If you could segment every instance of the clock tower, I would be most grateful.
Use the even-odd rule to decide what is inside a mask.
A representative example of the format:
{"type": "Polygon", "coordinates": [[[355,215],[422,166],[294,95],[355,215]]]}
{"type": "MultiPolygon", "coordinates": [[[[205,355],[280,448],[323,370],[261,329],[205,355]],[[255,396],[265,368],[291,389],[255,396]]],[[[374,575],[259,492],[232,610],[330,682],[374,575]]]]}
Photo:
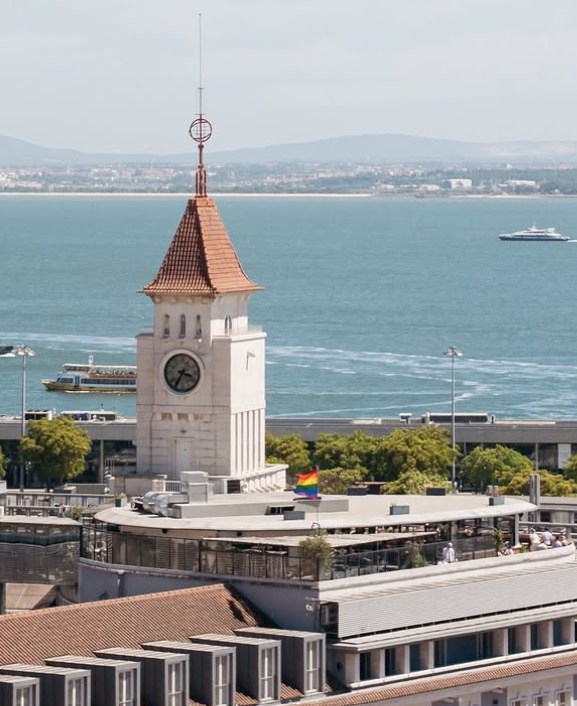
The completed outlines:
{"type": "Polygon", "coordinates": [[[139,474],[166,474],[170,480],[178,480],[182,471],[201,471],[207,473],[216,493],[260,490],[264,491],[285,490],[285,465],[266,465],[264,445],[265,425],[265,333],[248,324],[248,298],[260,288],[244,272],[213,200],[207,196],[203,148],[212,131],[211,124],[200,114],[188,131],[199,147],[195,197],[187,202],[184,214],[156,277],[141,291],[152,299],[154,307],[153,329],[137,335],[138,386],[137,391],[137,464],[139,474]]]}

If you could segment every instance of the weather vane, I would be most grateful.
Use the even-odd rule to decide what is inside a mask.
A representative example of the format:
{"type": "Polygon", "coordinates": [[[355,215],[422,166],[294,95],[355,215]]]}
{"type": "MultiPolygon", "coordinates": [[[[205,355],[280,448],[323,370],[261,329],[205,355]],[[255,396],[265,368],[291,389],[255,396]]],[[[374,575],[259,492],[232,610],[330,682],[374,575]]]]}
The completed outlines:
{"type": "Polygon", "coordinates": [[[207,197],[207,179],[203,159],[204,143],[212,136],[212,124],[203,116],[203,103],[202,105],[203,93],[202,62],[202,16],[199,12],[199,85],[198,89],[199,93],[199,109],[198,118],[193,121],[189,128],[189,134],[194,141],[198,144],[199,156],[199,160],[196,173],[196,196],[207,197]]]}

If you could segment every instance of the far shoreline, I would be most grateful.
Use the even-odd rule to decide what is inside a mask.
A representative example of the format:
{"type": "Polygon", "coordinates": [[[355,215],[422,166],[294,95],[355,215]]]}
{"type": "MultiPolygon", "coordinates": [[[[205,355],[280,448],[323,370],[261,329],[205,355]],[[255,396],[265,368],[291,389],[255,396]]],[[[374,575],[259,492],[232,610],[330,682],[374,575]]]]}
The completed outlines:
{"type": "MultiPolygon", "coordinates": [[[[68,197],[127,198],[194,198],[194,194],[186,192],[163,193],[147,192],[113,192],[109,193],[95,192],[0,192],[0,198],[12,196],[19,197],[68,197]]],[[[298,194],[284,193],[275,194],[267,193],[217,193],[208,194],[210,198],[329,198],[363,198],[374,197],[373,193],[314,193],[316,192],[298,194]]]]}
{"type": "MultiPolygon", "coordinates": [[[[324,199],[364,199],[434,201],[461,200],[517,200],[521,201],[577,199],[577,194],[485,194],[463,193],[448,193],[440,195],[426,195],[417,192],[407,193],[375,193],[371,192],[353,193],[320,193],[316,192],[296,193],[261,193],[257,192],[235,193],[216,192],[208,194],[210,198],[254,199],[258,198],[273,199],[324,199]]],[[[194,198],[194,194],[187,192],[161,193],[153,192],[50,192],[46,191],[30,192],[6,192],[0,191],[0,197],[13,197],[22,198],[26,197],[57,198],[156,198],[160,199],[175,198],[194,198]]]]}

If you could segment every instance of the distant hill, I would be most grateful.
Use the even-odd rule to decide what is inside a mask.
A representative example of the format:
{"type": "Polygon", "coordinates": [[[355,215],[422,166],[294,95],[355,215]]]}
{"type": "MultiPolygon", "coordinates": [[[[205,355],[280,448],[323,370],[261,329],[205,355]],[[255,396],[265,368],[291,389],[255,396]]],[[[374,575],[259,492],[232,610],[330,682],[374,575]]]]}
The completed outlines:
{"type": "MultiPolygon", "coordinates": [[[[418,137],[399,134],[379,134],[330,138],[308,142],[273,145],[264,147],[209,153],[208,163],[324,162],[423,163],[473,163],[506,162],[577,163],[577,141],[565,141],[485,143],[418,137]]],[[[137,163],[174,164],[192,164],[194,160],[192,152],[173,155],[89,153],[63,148],[47,148],[19,139],[0,135],[0,166],[22,166],[137,163]]]]}
{"type": "Polygon", "coordinates": [[[49,148],[41,146],[16,138],[0,135],[0,166],[25,166],[97,164],[158,163],[182,164],[187,163],[193,164],[194,160],[193,152],[174,155],[134,154],[99,153],[90,153],[64,148],[49,148]]]}
{"type": "Polygon", "coordinates": [[[379,134],[329,138],[311,142],[275,145],[259,148],[234,150],[214,154],[212,158],[222,162],[251,162],[255,163],[296,161],[307,162],[372,162],[376,163],[475,162],[532,161],[577,162],[577,142],[563,141],[492,143],[478,143],[453,140],[417,137],[399,134],[379,134]]]}

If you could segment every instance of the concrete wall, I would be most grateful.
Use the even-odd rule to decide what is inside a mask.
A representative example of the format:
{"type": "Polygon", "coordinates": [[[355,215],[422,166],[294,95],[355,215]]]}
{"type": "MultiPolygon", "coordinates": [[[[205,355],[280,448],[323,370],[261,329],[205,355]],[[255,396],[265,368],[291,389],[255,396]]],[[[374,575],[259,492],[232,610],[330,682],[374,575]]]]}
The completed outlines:
{"type": "Polygon", "coordinates": [[[252,581],[230,576],[208,575],[193,575],[172,571],[160,571],[155,573],[153,569],[105,565],[90,560],[82,559],[79,564],[78,601],[83,602],[94,601],[103,598],[114,598],[179,589],[224,581],[233,586],[280,628],[318,632],[318,593],[315,588],[294,582],[282,584],[268,581],[258,584],[252,581]]]}
{"type": "Polygon", "coordinates": [[[317,589],[293,582],[279,584],[272,582],[258,584],[247,580],[230,579],[233,577],[228,577],[228,583],[232,584],[237,590],[256,606],[279,628],[308,631],[316,631],[320,630],[318,620],[319,606],[317,589]]]}
{"type": "Polygon", "coordinates": [[[181,589],[194,586],[205,585],[220,581],[210,577],[194,577],[174,571],[154,574],[154,570],[145,570],[139,571],[133,568],[113,567],[86,560],[81,560],[79,564],[78,602],[90,602],[105,598],[115,598],[181,589]]]}

